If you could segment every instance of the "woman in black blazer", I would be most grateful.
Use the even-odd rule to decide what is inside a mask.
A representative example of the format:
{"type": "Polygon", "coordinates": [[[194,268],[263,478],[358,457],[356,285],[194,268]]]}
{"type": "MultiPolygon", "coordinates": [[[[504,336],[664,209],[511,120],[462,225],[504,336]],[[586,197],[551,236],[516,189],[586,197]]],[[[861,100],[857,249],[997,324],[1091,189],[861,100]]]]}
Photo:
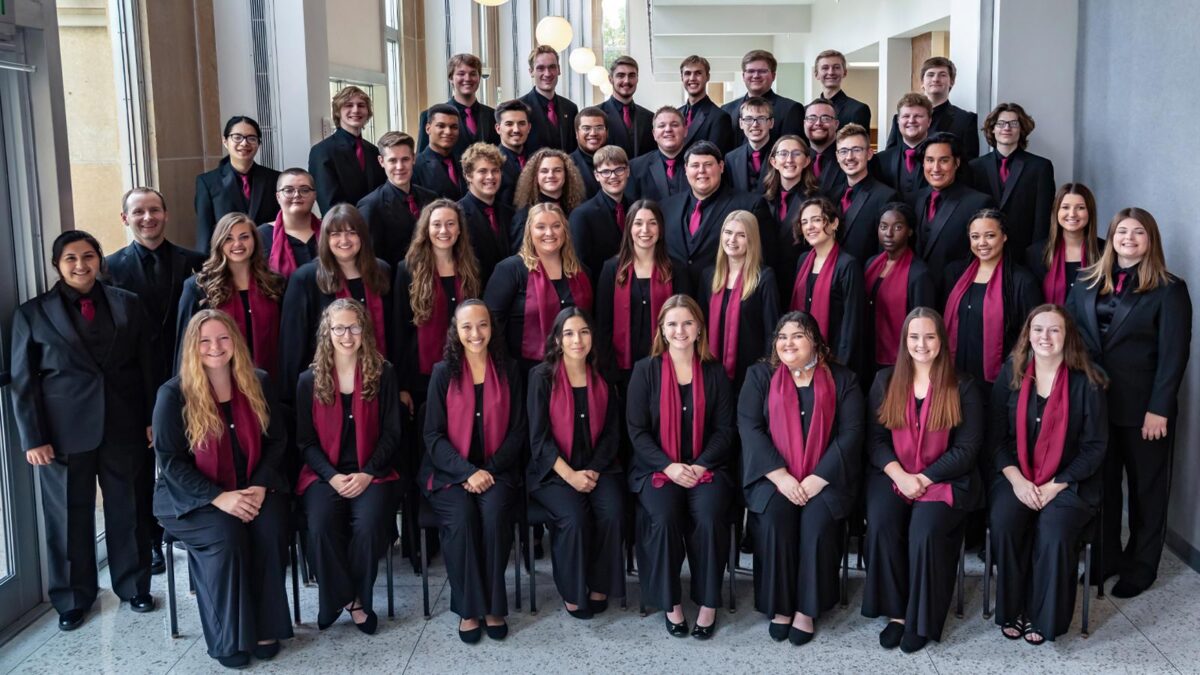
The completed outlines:
{"type": "Polygon", "coordinates": [[[1134,597],[1152,585],[1156,577],[1164,543],[1179,388],[1187,365],[1191,338],[1192,306],[1186,284],[1167,270],[1160,231],[1151,213],[1134,207],[1120,210],[1110,222],[1104,250],[1098,261],[1083,272],[1067,300],[1067,309],[1076,320],[1088,351],[1109,376],[1109,443],[1104,475],[1103,570],[1093,576],[1103,580],[1119,573],[1120,579],[1111,592],[1118,597],[1134,597]],[[1124,473],[1129,477],[1129,542],[1124,548],[1120,546],[1124,473]]]}
{"type": "Polygon", "coordinates": [[[533,206],[542,203],[553,203],[559,206],[566,217],[587,198],[583,180],[575,164],[565,152],[551,148],[541,148],[531,156],[520,173],[513,197],[516,210],[508,232],[512,252],[516,253],[522,245],[528,217],[533,206]]]}
{"type": "Polygon", "coordinates": [[[667,630],[674,637],[687,637],[689,627],[682,611],[680,573],[686,552],[691,574],[691,598],[700,608],[692,636],[702,640],[709,640],[716,628],[716,609],[721,606],[721,584],[729,549],[728,513],[734,499],[733,457],[734,407],[723,365],[715,360],[708,348],[704,316],[698,304],[688,296],[676,295],[668,299],[659,313],[652,355],[636,363],[628,389],[627,424],[634,450],[628,479],[631,491],[638,494],[640,508],[637,546],[638,566],[645,599],[664,609],[667,630]]]}
{"type": "Polygon", "coordinates": [[[596,368],[593,327],[590,317],[577,306],[561,310],[546,343],[546,359],[530,372],[527,401],[531,454],[525,481],[531,496],[551,513],[552,555],[555,582],[569,615],[584,620],[607,609],[609,595],[625,596],[625,574],[623,562],[624,476],[617,454],[619,437],[618,410],[620,401],[596,368]]]}
{"type": "Polygon", "coordinates": [[[273,375],[277,374],[280,316],[280,307],[286,281],[268,268],[254,222],[246,214],[233,212],[222,217],[213,234],[209,256],[199,271],[184,282],[177,314],[177,344],[181,348],[174,361],[178,364],[182,353],[182,339],[192,316],[204,308],[219,309],[233,318],[249,348],[255,366],[273,375]]]}
{"type": "Polygon", "coordinates": [[[1003,368],[991,392],[989,435],[992,471],[989,507],[992,545],[997,566],[997,603],[995,620],[1005,638],[1039,644],[1068,631],[1075,605],[1080,534],[1097,510],[1101,496],[1101,471],[1108,438],[1107,404],[1103,390],[1108,378],[1092,364],[1073,320],[1061,306],[1045,304],[1031,311],[1012,355],[1003,368]]]}
{"type": "Polygon", "coordinates": [[[956,578],[956,567],[967,514],[981,506],[984,498],[976,458],[983,443],[985,422],[980,392],[969,376],[955,373],[942,318],[932,309],[921,307],[909,312],[902,329],[906,348],[899,353],[896,366],[879,372],[870,391],[868,407],[868,469],[865,484],[867,523],[865,551],[868,562],[862,612],[866,617],[886,616],[889,621],[878,639],[885,650],[899,646],[906,654],[921,650],[930,639],[940,641],[956,578]]]}
{"type": "Polygon", "coordinates": [[[802,236],[797,235],[796,224],[800,214],[800,205],[810,198],[821,196],[820,184],[811,167],[813,152],[803,137],[789,133],[775,140],[762,181],[763,196],[779,228],[777,238],[783,249],[778,256],[778,276],[781,297],[790,292],[789,274],[794,270],[801,254],[810,247],[802,236]]]}
{"type": "Polygon", "coordinates": [[[1090,189],[1082,183],[1065,183],[1055,194],[1047,238],[1034,241],[1026,250],[1025,258],[1027,267],[1040,282],[1046,302],[1063,305],[1070,291],[1075,285],[1081,270],[1098,260],[1104,243],[1098,236],[1098,224],[1095,220],[1096,208],[1095,199],[1090,189]]]}
{"type": "Polygon", "coordinates": [[[806,199],[800,206],[793,236],[806,242],[810,250],[802,255],[796,264],[794,281],[790,294],[789,311],[799,310],[811,314],[818,323],[834,358],[840,363],[854,369],[858,364],[865,300],[861,262],[842,250],[837,241],[837,231],[840,224],[839,210],[825,197],[806,199]]]}
{"type": "Polygon", "coordinates": [[[293,637],[284,578],[290,534],[288,487],[282,467],[287,435],[280,408],[266,373],[255,369],[233,318],[218,310],[206,309],[192,317],[185,334],[179,375],[160,387],[154,411],[154,440],[159,469],[153,511],[167,533],[186,544],[208,653],[226,667],[243,668],[254,658],[267,661],[279,653],[281,639],[293,637]]]}
{"type": "Polygon", "coordinates": [[[372,609],[373,591],[379,563],[395,536],[395,500],[398,475],[391,465],[401,443],[401,423],[396,376],[376,346],[369,314],[359,302],[344,297],[331,303],[321,315],[313,366],[300,375],[296,393],[297,443],[305,464],[300,473],[297,494],[303,497],[307,517],[310,551],[319,585],[318,629],[325,630],[346,608],[359,631],[373,635],[378,619],[372,609]]]}
{"type": "Polygon", "coordinates": [[[790,312],[780,317],[767,361],[751,366],[738,400],[738,425],[742,447],[742,483],[755,531],[754,580],[756,609],[770,617],[769,632],[771,639],[801,645],[813,639],[816,617],[835,606],[839,595],[838,571],[841,548],[841,524],[853,509],[861,478],[864,431],[864,400],[855,375],[850,370],[829,360],[830,353],[812,316],[801,312],[790,312]]]}
{"type": "Polygon", "coordinates": [[[154,355],[146,348],[152,333],[142,305],[134,294],[96,281],[104,269],[101,246],[89,233],[77,230],[62,233],[53,241],[51,262],[61,278],[50,290],[22,304],[13,315],[11,364],[13,412],[27,463],[40,467],[41,495],[45,518],[47,546],[48,596],[59,616],[59,629],[72,631],[80,625],[97,597],[95,511],[97,479],[103,495],[108,565],[114,593],[138,612],[149,612],[155,607],[150,593],[150,533],[138,513],[135,478],[152,459],[148,449],[155,369],[154,355]]]}
{"type": "Polygon", "coordinates": [[[312,175],[300,168],[291,168],[282,171],[277,182],[276,197],[281,209],[272,222],[260,224],[258,230],[263,249],[263,256],[268,262],[270,269],[287,279],[301,266],[317,258],[317,250],[321,221],[313,214],[316,198],[315,184],[312,175]]]}
{"type": "Polygon", "coordinates": [[[926,264],[914,252],[911,244],[915,233],[916,214],[905,202],[892,202],[885,205],[878,224],[877,233],[881,252],[867,262],[864,273],[867,307],[863,328],[863,368],[864,382],[873,381],[875,373],[881,368],[895,364],[898,350],[903,347],[900,330],[906,314],[919,306],[934,307],[937,301],[933,279],[926,264]]]}
{"type": "Polygon", "coordinates": [[[501,335],[494,330],[491,313],[481,300],[471,299],[459,304],[454,315],[444,360],[435,366],[430,381],[423,435],[425,452],[417,479],[438,520],[442,549],[451,590],[451,610],[460,616],[459,638],[469,644],[478,642],[485,630],[490,639],[503,640],[508,634],[505,572],[513,544],[513,518],[519,502],[523,456],[528,443],[522,379],[515,365],[506,356],[501,335]]]}
{"type": "Polygon", "coordinates": [[[226,122],[223,133],[223,142],[227,154],[215,169],[197,176],[195,194],[197,249],[207,254],[216,223],[228,212],[247,213],[255,224],[274,221],[281,208],[274,195],[279,172],[254,162],[263,137],[260,126],[254,119],[246,116],[233,116],[226,122]]]}

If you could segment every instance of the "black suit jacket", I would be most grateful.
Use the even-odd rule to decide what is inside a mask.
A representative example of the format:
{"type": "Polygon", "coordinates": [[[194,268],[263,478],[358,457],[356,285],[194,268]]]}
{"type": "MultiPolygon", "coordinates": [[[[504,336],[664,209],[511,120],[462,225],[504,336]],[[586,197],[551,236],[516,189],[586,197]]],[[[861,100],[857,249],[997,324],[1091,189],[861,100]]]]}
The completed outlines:
{"type": "Polygon", "coordinates": [[[618,145],[624,149],[630,162],[637,157],[657,149],[653,137],[653,112],[635,103],[631,103],[631,128],[625,125],[623,115],[623,104],[611,97],[598,106],[605,112],[609,144],[618,145]]]}
{"type": "Polygon", "coordinates": [[[379,152],[377,147],[364,138],[362,142],[366,169],[360,168],[357,158],[355,137],[340,127],[330,136],[320,141],[311,148],[309,156],[309,172],[313,175],[317,192],[317,203],[322,214],[327,213],[332,206],[338,203],[356,204],[360,199],[386,181],[385,173],[378,161],[379,152]]]}
{"type": "MultiPolygon", "coordinates": [[[[616,202],[605,193],[599,193],[576,208],[569,217],[571,239],[576,255],[589,271],[592,287],[596,288],[599,275],[605,261],[617,254],[620,246],[624,223],[616,223],[616,202]]],[[[623,200],[626,215],[632,202],[623,200]]]]}
{"type": "Polygon", "coordinates": [[[499,234],[494,230],[484,210],[487,205],[469,192],[458,202],[464,212],[465,226],[473,250],[480,265],[481,287],[485,286],[497,264],[509,255],[510,248],[508,236],[510,225],[514,217],[514,212],[511,206],[501,202],[498,197],[493,204],[499,234]]]}
{"type": "Polygon", "coordinates": [[[998,151],[993,151],[971,161],[970,168],[976,190],[990,195],[1006,215],[1008,239],[1006,246],[1015,246],[1017,251],[1025,249],[1035,240],[1047,238],[1056,187],[1053,166],[1050,160],[1019,149],[1010,154],[1008,182],[1001,184],[999,173],[1000,160],[998,151]]]}
{"type": "MultiPolygon", "coordinates": [[[[767,148],[773,147],[775,141],[783,135],[794,134],[804,137],[803,123],[804,111],[804,105],[799,102],[777,94],[772,89],[762,96],[772,104],[774,122],[771,130],[767,148]]],[[[721,107],[731,119],[732,124],[734,144],[741,145],[745,143],[745,137],[740,127],[741,106],[747,97],[745,95],[721,107]]]]}
{"type": "Polygon", "coordinates": [[[630,178],[626,187],[626,193],[631,202],[640,199],[650,199],[662,204],[668,197],[687,190],[687,185],[682,153],[676,156],[676,165],[673,178],[668,178],[663,156],[656,149],[631,161],[630,166],[630,178]]]}
{"type": "Polygon", "coordinates": [[[839,90],[830,100],[836,112],[840,128],[852,123],[858,124],[870,132],[871,112],[870,107],[864,103],[848,96],[843,90],[839,90]]]}
{"type": "MultiPolygon", "coordinates": [[[[358,201],[357,206],[368,226],[375,255],[393,265],[404,258],[413,235],[417,220],[412,214],[407,203],[407,195],[388,181],[358,201]]],[[[438,198],[437,194],[413,182],[409,192],[415,199],[420,210],[438,198]]]]}
{"type": "Polygon", "coordinates": [[[753,170],[751,159],[752,147],[747,143],[743,143],[725,156],[725,168],[723,181],[729,181],[737,190],[762,194],[762,179],[766,173],[769,163],[770,144],[762,148],[760,157],[761,161],[760,169],[756,174],[753,170]]]}
{"type": "Polygon", "coordinates": [[[456,157],[449,157],[453,164],[457,183],[451,180],[445,165],[445,158],[430,148],[426,148],[417,155],[415,159],[412,179],[412,183],[422,187],[438,196],[457,201],[464,195],[466,183],[461,167],[456,157]]]}
{"type": "Polygon", "coordinates": [[[590,198],[596,195],[601,189],[599,184],[594,175],[594,160],[592,156],[586,154],[582,148],[578,148],[569,155],[581,175],[585,190],[586,198],[590,198]]]}
{"type": "Polygon", "coordinates": [[[845,175],[837,161],[836,152],[836,144],[832,143],[823,151],[817,154],[814,148],[814,164],[819,154],[821,170],[818,179],[821,193],[835,204],[839,202],[847,184],[845,175]]]}
{"type": "MultiPolygon", "coordinates": [[[[488,106],[477,100],[471,108],[473,117],[476,122],[478,134],[472,135],[466,125],[465,116],[462,112],[463,108],[452,98],[446,102],[459,110],[459,137],[452,151],[454,159],[460,159],[465,149],[475,142],[483,142],[499,145],[500,141],[499,135],[495,130],[496,121],[494,108],[488,106]]],[[[416,150],[419,154],[429,146],[429,138],[425,131],[429,115],[428,109],[420,113],[416,150]]]]}
{"type": "Polygon", "coordinates": [[[695,143],[701,140],[712,141],[723,154],[727,154],[736,146],[732,119],[726,111],[718,107],[709,97],[706,96],[694,106],[685,105],[678,108],[686,123],[689,108],[692,108],[692,120],[686,131],[686,137],[679,156],[682,158],[688,149],[695,143]]]}
{"type": "Polygon", "coordinates": [[[776,224],[764,199],[759,195],[738,191],[727,185],[723,185],[701,205],[701,224],[694,237],[688,233],[688,224],[694,200],[691,190],[683,191],[661,202],[664,220],[663,227],[669,256],[684,263],[690,288],[698,288],[703,270],[715,264],[716,253],[719,246],[720,230],[728,213],[739,209],[751,211],[758,220],[765,264],[773,268],[777,265],[776,224]]]}
{"type": "Polygon", "coordinates": [[[251,192],[249,201],[245,198],[240,180],[228,157],[224,157],[215,169],[197,176],[194,202],[196,214],[197,250],[207,254],[212,234],[218,219],[231,212],[242,212],[250,216],[255,223],[273,222],[280,209],[275,193],[279,171],[254,163],[249,173],[251,192]]]}
{"type": "Polygon", "coordinates": [[[546,99],[534,88],[520,99],[531,109],[530,119],[531,127],[525,150],[528,157],[538,149],[545,147],[559,149],[568,154],[574,151],[577,146],[574,125],[575,118],[578,114],[577,104],[566,98],[556,94],[554,99],[558,124],[556,128],[551,126],[541,102],[537,98],[546,99]]]}
{"type": "MultiPolygon", "coordinates": [[[[830,286],[829,309],[829,318],[825,340],[837,361],[853,369],[858,369],[861,355],[862,330],[867,304],[862,263],[846,251],[840,251],[836,261],[830,286]]],[[[804,311],[810,311],[805,297],[797,298],[795,282],[799,279],[800,270],[808,256],[815,255],[811,249],[797,261],[796,267],[788,277],[793,282],[783,297],[785,309],[795,308],[804,311]]],[[[814,291],[810,285],[807,290],[814,291]]]]}
{"type": "MultiPolygon", "coordinates": [[[[838,233],[842,249],[850,253],[860,261],[866,261],[878,251],[878,222],[886,204],[899,199],[897,193],[890,187],[868,176],[853,187],[851,194],[850,208],[843,214],[838,233]]],[[[835,204],[840,206],[840,198],[835,204]]]]}
{"type": "MultiPolygon", "coordinates": [[[[1008,355],[1014,347],[1029,313],[1044,301],[1040,283],[1031,272],[1018,262],[1019,255],[1006,255],[1002,282],[1003,316],[1003,353],[1008,355]]],[[[971,258],[951,262],[947,264],[943,274],[944,281],[939,306],[944,317],[960,309],[948,307],[949,296],[954,286],[970,266],[971,258]]],[[[982,364],[971,364],[979,367],[979,371],[972,373],[983,386],[982,364]]],[[[964,324],[959,322],[960,331],[964,324]]]]}
{"type": "MultiPolygon", "coordinates": [[[[516,186],[522,170],[521,162],[517,154],[502,145],[498,146],[504,160],[501,166],[501,185],[496,200],[505,204],[511,209],[514,208],[514,198],[516,186]]],[[[526,146],[522,156],[528,158],[531,154],[526,146]]],[[[468,193],[469,189],[464,191],[464,197],[468,193]]]]}
{"type": "MultiPolygon", "coordinates": [[[[781,313],[782,306],[774,273],[770,268],[763,268],[754,292],[744,301],[734,296],[727,301],[725,316],[727,317],[733,302],[737,302],[739,311],[737,331],[738,337],[734,371],[731,381],[735,391],[739,391],[746,376],[746,370],[768,353],[774,342],[774,332],[781,313]]],[[[709,267],[702,273],[699,287],[695,289],[695,297],[702,310],[706,324],[710,318],[710,305],[713,297],[712,280],[715,275],[715,267],[709,267]]],[[[719,343],[710,331],[709,346],[719,343]]],[[[715,354],[717,362],[723,362],[723,352],[715,354]]],[[[723,348],[723,339],[719,340],[723,348]]]]}
{"type": "Polygon", "coordinates": [[[980,209],[993,207],[994,203],[991,198],[956,181],[941,193],[934,220],[927,223],[928,202],[933,189],[927,186],[918,193],[913,205],[917,215],[918,223],[915,232],[917,239],[915,251],[928,265],[939,290],[953,281],[944,276],[948,263],[970,257],[968,229],[971,217],[980,209]]]}
{"type": "Polygon", "coordinates": [[[870,165],[871,174],[880,181],[893,188],[903,201],[913,204],[918,192],[927,186],[921,160],[914,155],[914,170],[910,173],[906,170],[905,151],[908,147],[902,143],[890,146],[885,150],[878,152],[873,158],[870,165]]]}
{"type": "MultiPolygon", "coordinates": [[[[953,133],[958,136],[963,148],[963,157],[967,160],[973,159],[979,156],[979,135],[980,127],[976,113],[967,111],[958,107],[948,101],[943,104],[934,108],[929,131],[930,134],[941,131],[953,133]]],[[[893,114],[891,128],[888,137],[887,148],[891,148],[900,143],[897,115],[893,114]]]]}

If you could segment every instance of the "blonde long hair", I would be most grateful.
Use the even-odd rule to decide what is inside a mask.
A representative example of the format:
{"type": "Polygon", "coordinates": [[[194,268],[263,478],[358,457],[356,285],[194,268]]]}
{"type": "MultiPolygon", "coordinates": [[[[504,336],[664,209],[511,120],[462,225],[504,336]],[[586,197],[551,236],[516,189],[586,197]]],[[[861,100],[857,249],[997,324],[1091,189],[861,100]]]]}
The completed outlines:
{"type": "MultiPolygon", "coordinates": [[[[746,231],[747,251],[741,272],[742,278],[742,291],[740,300],[744,301],[752,295],[756,289],[760,279],[762,268],[762,246],[757,218],[748,210],[735,210],[728,214],[722,225],[721,236],[726,225],[733,221],[740,223],[746,231]]],[[[715,295],[726,287],[730,269],[729,260],[723,246],[718,246],[714,273],[711,285],[711,293],[715,295]]]]}
{"type": "Polygon", "coordinates": [[[351,298],[341,298],[332,302],[322,313],[316,335],[316,348],[311,367],[313,374],[313,397],[325,405],[332,404],[338,390],[335,380],[336,374],[331,326],[333,314],[339,311],[350,311],[355,315],[355,319],[362,330],[360,347],[357,356],[362,375],[362,399],[368,401],[373,400],[378,392],[384,360],[378,349],[371,317],[362,304],[351,298]]]}
{"type": "Polygon", "coordinates": [[[567,217],[560,206],[552,202],[537,203],[530,208],[524,228],[524,233],[521,246],[518,253],[528,270],[532,271],[537,268],[540,261],[533,242],[532,229],[530,225],[537,216],[547,212],[555,214],[562,224],[564,241],[560,253],[562,261],[562,268],[564,276],[573,277],[582,271],[582,267],[575,253],[572,241],[567,217]]]}
{"type": "Polygon", "coordinates": [[[1133,290],[1137,293],[1145,293],[1169,284],[1173,280],[1166,266],[1161,233],[1156,220],[1149,212],[1137,207],[1128,207],[1117,212],[1110,222],[1103,251],[1098,260],[1080,272],[1079,280],[1088,282],[1087,288],[1099,287],[1099,294],[1104,295],[1113,293],[1115,288],[1113,269],[1117,262],[1114,242],[1117,228],[1120,223],[1127,219],[1135,220],[1146,229],[1148,240],[1148,250],[1138,266],[1138,286],[1133,290]]]}
{"type": "Polygon", "coordinates": [[[233,355],[229,365],[234,386],[249,402],[262,432],[269,427],[270,413],[248,349],[240,331],[232,318],[221,310],[205,309],[195,314],[188,323],[182,343],[179,373],[180,385],[184,401],[183,412],[186,437],[193,453],[208,437],[219,438],[225,433],[227,426],[220,416],[200,354],[200,329],[207,321],[217,321],[225,327],[231,337],[233,355]]]}

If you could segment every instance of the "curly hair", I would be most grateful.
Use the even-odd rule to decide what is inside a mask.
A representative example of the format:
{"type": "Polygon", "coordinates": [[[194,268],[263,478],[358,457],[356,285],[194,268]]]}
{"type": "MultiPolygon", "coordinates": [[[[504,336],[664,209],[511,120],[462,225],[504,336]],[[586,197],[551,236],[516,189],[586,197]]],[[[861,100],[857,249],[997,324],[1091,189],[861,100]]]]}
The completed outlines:
{"type": "Polygon", "coordinates": [[[203,292],[201,307],[218,308],[224,305],[236,291],[233,280],[233,274],[223,248],[224,242],[232,237],[234,227],[243,224],[247,225],[254,242],[249,264],[251,274],[259,291],[272,301],[279,302],[283,296],[284,278],[270,269],[263,253],[261,238],[253,220],[245,213],[231,212],[222,217],[217,223],[210,241],[210,255],[195,275],[196,287],[203,292]]]}
{"type": "Polygon", "coordinates": [[[458,305],[451,319],[443,355],[443,360],[447,366],[451,379],[455,380],[462,376],[465,352],[458,334],[458,317],[466,308],[481,307],[487,313],[489,326],[493,329],[487,347],[489,357],[496,366],[496,370],[501,379],[505,379],[509,360],[501,331],[499,331],[491,311],[482,300],[471,297],[458,305]]]}
{"type": "Polygon", "coordinates": [[[388,291],[390,284],[388,277],[379,266],[372,247],[372,240],[367,224],[356,207],[347,203],[341,203],[332,207],[323,219],[319,237],[316,276],[317,288],[326,295],[332,295],[338,292],[345,280],[330,247],[331,236],[336,233],[349,231],[357,234],[360,243],[360,247],[355,259],[355,263],[364,285],[369,291],[377,295],[383,295],[388,291]]]}
{"type": "Polygon", "coordinates": [[[435,256],[429,233],[430,223],[434,212],[445,209],[453,211],[459,230],[457,238],[452,249],[456,275],[460,280],[464,297],[478,297],[482,290],[481,274],[474,250],[471,245],[465,215],[460,205],[453,200],[441,198],[430,203],[423,209],[416,225],[405,259],[405,263],[410,275],[409,299],[414,325],[422,325],[431,318],[435,283],[439,283],[435,256]]]}
{"type": "Polygon", "coordinates": [[[781,361],[777,349],[773,344],[788,323],[797,323],[804,334],[812,342],[818,365],[825,365],[836,360],[829,345],[821,334],[819,325],[812,315],[803,311],[795,310],[783,314],[777,322],[773,335],[773,341],[765,361],[773,370],[778,367],[781,361]]]}
{"type": "Polygon", "coordinates": [[[1074,320],[1064,308],[1056,304],[1046,303],[1036,307],[1030,312],[1025,321],[1019,337],[1012,351],[1012,378],[1008,384],[1011,390],[1020,390],[1031,354],[1030,342],[1033,319],[1044,313],[1054,313],[1061,317],[1064,323],[1064,331],[1063,360],[1068,369],[1084,373],[1090,382],[1101,388],[1107,388],[1108,377],[1093,364],[1074,320]]]}
{"type": "Polygon", "coordinates": [[[221,438],[228,426],[221,418],[200,353],[200,331],[205,322],[216,321],[223,325],[231,337],[232,358],[229,364],[234,387],[248,400],[262,432],[267,430],[270,420],[270,413],[246,343],[233,319],[226,313],[213,309],[203,309],[190,319],[183,338],[179,371],[180,386],[184,401],[183,412],[186,438],[193,453],[209,437],[221,438]]]}
{"type": "Polygon", "coordinates": [[[525,167],[521,172],[514,193],[514,205],[519,209],[533,206],[540,201],[540,192],[537,177],[540,166],[546,159],[557,158],[563,163],[565,174],[562,196],[557,200],[566,212],[574,210],[586,197],[583,180],[575,164],[565,152],[551,148],[540,148],[527,161],[525,167]]]}
{"type": "Polygon", "coordinates": [[[332,332],[332,318],[335,312],[346,311],[354,313],[356,321],[362,330],[360,347],[357,356],[362,375],[362,399],[372,401],[378,393],[384,359],[376,344],[373,323],[369,313],[356,299],[342,298],[333,301],[322,313],[316,335],[316,346],[313,360],[310,365],[313,373],[313,397],[327,406],[332,403],[338,391],[332,332]]]}

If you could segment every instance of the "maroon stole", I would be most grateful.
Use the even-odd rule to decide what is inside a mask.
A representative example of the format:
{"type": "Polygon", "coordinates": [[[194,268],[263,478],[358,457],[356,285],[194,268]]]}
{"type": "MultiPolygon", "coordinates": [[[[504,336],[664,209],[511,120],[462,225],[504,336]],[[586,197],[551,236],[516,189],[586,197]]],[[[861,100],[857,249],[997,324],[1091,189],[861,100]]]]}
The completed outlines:
{"type": "MultiPolygon", "coordinates": [[[[377,350],[386,356],[388,352],[386,340],[386,327],[385,316],[382,299],[370,289],[364,280],[363,284],[366,303],[366,308],[372,320],[377,350]]],[[[343,279],[341,286],[336,294],[336,299],[351,298],[347,282],[343,279]]]]}
{"type": "Polygon", "coordinates": [[[1030,395],[1035,376],[1035,358],[1030,358],[1021,386],[1017,408],[1016,432],[1017,442],[1017,456],[1020,470],[1023,476],[1037,485],[1043,485],[1052,479],[1059,469],[1064,449],[1069,413],[1069,372],[1065,363],[1060,365],[1055,376],[1051,392],[1042,416],[1042,425],[1031,452],[1027,429],[1028,407],[1036,404],[1030,395]]]}
{"type": "MultiPolygon", "coordinates": [[[[463,370],[458,380],[450,382],[446,397],[446,405],[448,426],[447,435],[451,443],[463,458],[469,458],[474,427],[475,389],[470,367],[464,358],[463,370]]],[[[493,361],[488,357],[484,386],[483,429],[484,435],[483,444],[485,461],[493,456],[502,443],[506,435],[510,416],[510,391],[506,383],[501,381],[493,361]]]]}
{"type": "MultiPolygon", "coordinates": [[[[682,455],[680,446],[681,440],[681,431],[682,403],[674,368],[670,355],[665,352],[661,357],[661,378],[659,402],[660,420],[660,428],[659,432],[660,444],[672,463],[678,463],[682,455]]],[[[698,353],[693,357],[692,398],[693,407],[692,426],[692,462],[697,461],[703,449],[706,403],[702,365],[698,353]]],[[[673,482],[665,473],[655,472],[652,477],[652,484],[655,489],[673,482]]],[[[708,484],[713,479],[711,470],[706,470],[699,482],[708,484]]]]}
{"type": "Polygon", "coordinates": [[[771,438],[776,448],[786,461],[790,475],[801,481],[812,473],[826,450],[830,440],[836,408],[836,386],[828,366],[821,364],[815,369],[812,382],[814,397],[813,415],[806,438],[803,432],[798,395],[790,370],[781,364],[771,379],[768,399],[769,429],[771,438]]]}
{"type": "MultiPolygon", "coordinates": [[[[921,473],[944,454],[948,446],[950,430],[931,430],[927,428],[930,411],[933,406],[935,391],[931,383],[918,420],[915,395],[909,396],[906,408],[906,420],[904,428],[891,430],[894,451],[904,470],[911,474],[921,473]]],[[[941,501],[953,507],[953,495],[951,485],[947,483],[934,483],[929,486],[924,494],[915,501],[941,501]]],[[[896,487],[893,482],[893,490],[907,502],[912,503],[896,487]]]]}
{"type": "MultiPolygon", "coordinates": [[[[908,276],[914,251],[910,248],[906,247],[896,260],[891,272],[880,283],[874,302],[875,310],[874,322],[875,330],[875,363],[882,365],[895,365],[897,351],[901,343],[900,333],[906,313],[908,276]]],[[[888,259],[887,253],[883,253],[877,256],[865,271],[865,284],[869,293],[881,275],[888,259]]]]}
{"type": "MultiPolygon", "coordinates": [[[[362,374],[360,365],[356,370],[351,413],[355,422],[355,443],[360,472],[366,466],[377,445],[380,433],[379,400],[378,394],[372,401],[365,401],[362,396],[362,374]]],[[[320,446],[335,467],[340,459],[343,420],[342,396],[335,391],[331,405],[322,403],[314,395],[312,403],[312,421],[320,446]]],[[[296,494],[303,494],[309,485],[319,479],[315,472],[306,463],[301,469],[296,494]]],[[[384,478],[374,478],[371,483],[379,483],[398,479],[398,475],[393,469],[384,478]]]]}
{"type": "MultiPolygon", "coordinates": [[[[272,233],[272,247],[268,262],[269,268],[288,279],[298,266],[288,241],[283,219],[282,213],[278,213],[274,222],[272,233]]],[[[310,214],[310,223],[314,237],[319,236],[321,221],[317,217],[310,214]]]]}
{"type": "Polygon", "coordinates": [[[811,249],[806,255],[795,280],[789,309],[794,310],[808,311],[817,322],[823,336],[828,339],[831,292],[831,287],[840,248],[836,241],[816,279],[811,307],[807,310],[805,308],[808,278],[814,266],[816,251],[811,249]]]}
{"type": "MultiPolygon", "coordinates": [[[[429,375],[434,365],[442,359],[449,325],[449,303],[442,288],[441,279],[435,275],[433,285],[433,294],[430,317],[423,323],[416,326],[419,371],[423,375],[429,375]]],[[[461,299],[462,295],[462,279],[456,275],[455,280],[456,296],[461,299]]]]}
{"type": "MultiPolygon", "coordinates": [[[[521,344],[521,354],[523,358],[531,360],[541,360],[544,355],[545,341],[551,330],[556,316],[562,308],[553,282],[546,273],[540,260],[535,268],[528,271],[524,312],[524,323],[521,344]]],[[[592,308],[592,289],[586,274],[581,271],[567,278],[575,306],[579,307],[590,312],[592,308]]]]}
{"type": "MultiPolygon", "coordinates": [[[[1056,245],[1051,264],[1043,281],[1043,291],[1046,302],[1061,305],[1065,303],[1068,287],[1066,276],[1066,256],[1065,243],[1064,239],[1059,239],[1056,245]]],[[[1082,246],[1081,267],[1088,265],[1086,241],[1082,246]]]]}
{"type": "MultiPolygon", "coordinates": [[[[1004,360],[1004,310],[1003,287],[1004,261],[1002,258],[986,285],[983,307],[983,370],[986,381],[990,383],[995,381],[1004,360]]],[[[948,298],[944,313],[950,348],[952,356],[957,354],[959,320],[958,311],[962,299],[972,284],[980,266],[979,260],[975,258],[956,282],[948,298]]]]}
{"type": "MultiPolygon", "coordinates": [[[[279,340],[280,314],[280,304],[266,297],[259,289],[252,273],[248,285],[248,296],[252,326],[252,343],[255,365],[274,375],[277,368],[277,351],[279,340]]],[[[246,334],[245,313],[240,293],[232,287],[230,297],[218,309],[230,315],[244,338],[246,334]]]]}
{"type": "Polygon", "coordinates": [[[736,367],[740,318],[740,310],[745,274],[744,270],[739,273],[733,289],[724,288],[711,296],[708,309],[708,334],[710,338],[712,351],[719,356],[729,378],[734,379],[736,367]],[[726,308],[724,320],[724,332],[720,331],[722,300],[726,294],[731,294],[726,308]]]}
{"type": "MultiPolygon", "coordinates": [[[[574,438],[575,421],[574,397],[565,366],[560,362],[556,367],[550,395],[549,408],[552,435],[560,451],[567,461],[571,460],[574,438]]],[[[608,387],[604,379],[598,376],[594,368],[587,366],[587,386],[589,425],[593,447],[603,429],[606,418],[608,401],[608,387]]]]}
{"type": "MultiPolygon", "coordinates": [[[[203,475],[226,491],[233,491],[237,489],[237,479],[231,439],[223,423],[219,438],[215,438],[211,435],[198,444],[194,451],[195,465],[203,475]]],[[[251,477],[261,457],[262,430],[248,400],[238,389],[235,382],[231,389],[231,403],[233,422],[241,450],[246,456],[246,470],[247,478],[251,477]]],[[[215,405],[219,405],[210,384],[209,390],[215,405]]]]}
{"type": "MultiPolygon", "coordinates": [[[[618,367],[623,370],[630,370],[633,365],[632,339],[630,325],[631,303],[630,296],[635,274],[633,267],[630,264],[626,284],[614,284],[612,340],[618,367]]],[[[665,301],[674,293],[671,282],[661,280],[659,272],[656,268],[650,276],[650,316],[654,321],[665,301]]]]}

